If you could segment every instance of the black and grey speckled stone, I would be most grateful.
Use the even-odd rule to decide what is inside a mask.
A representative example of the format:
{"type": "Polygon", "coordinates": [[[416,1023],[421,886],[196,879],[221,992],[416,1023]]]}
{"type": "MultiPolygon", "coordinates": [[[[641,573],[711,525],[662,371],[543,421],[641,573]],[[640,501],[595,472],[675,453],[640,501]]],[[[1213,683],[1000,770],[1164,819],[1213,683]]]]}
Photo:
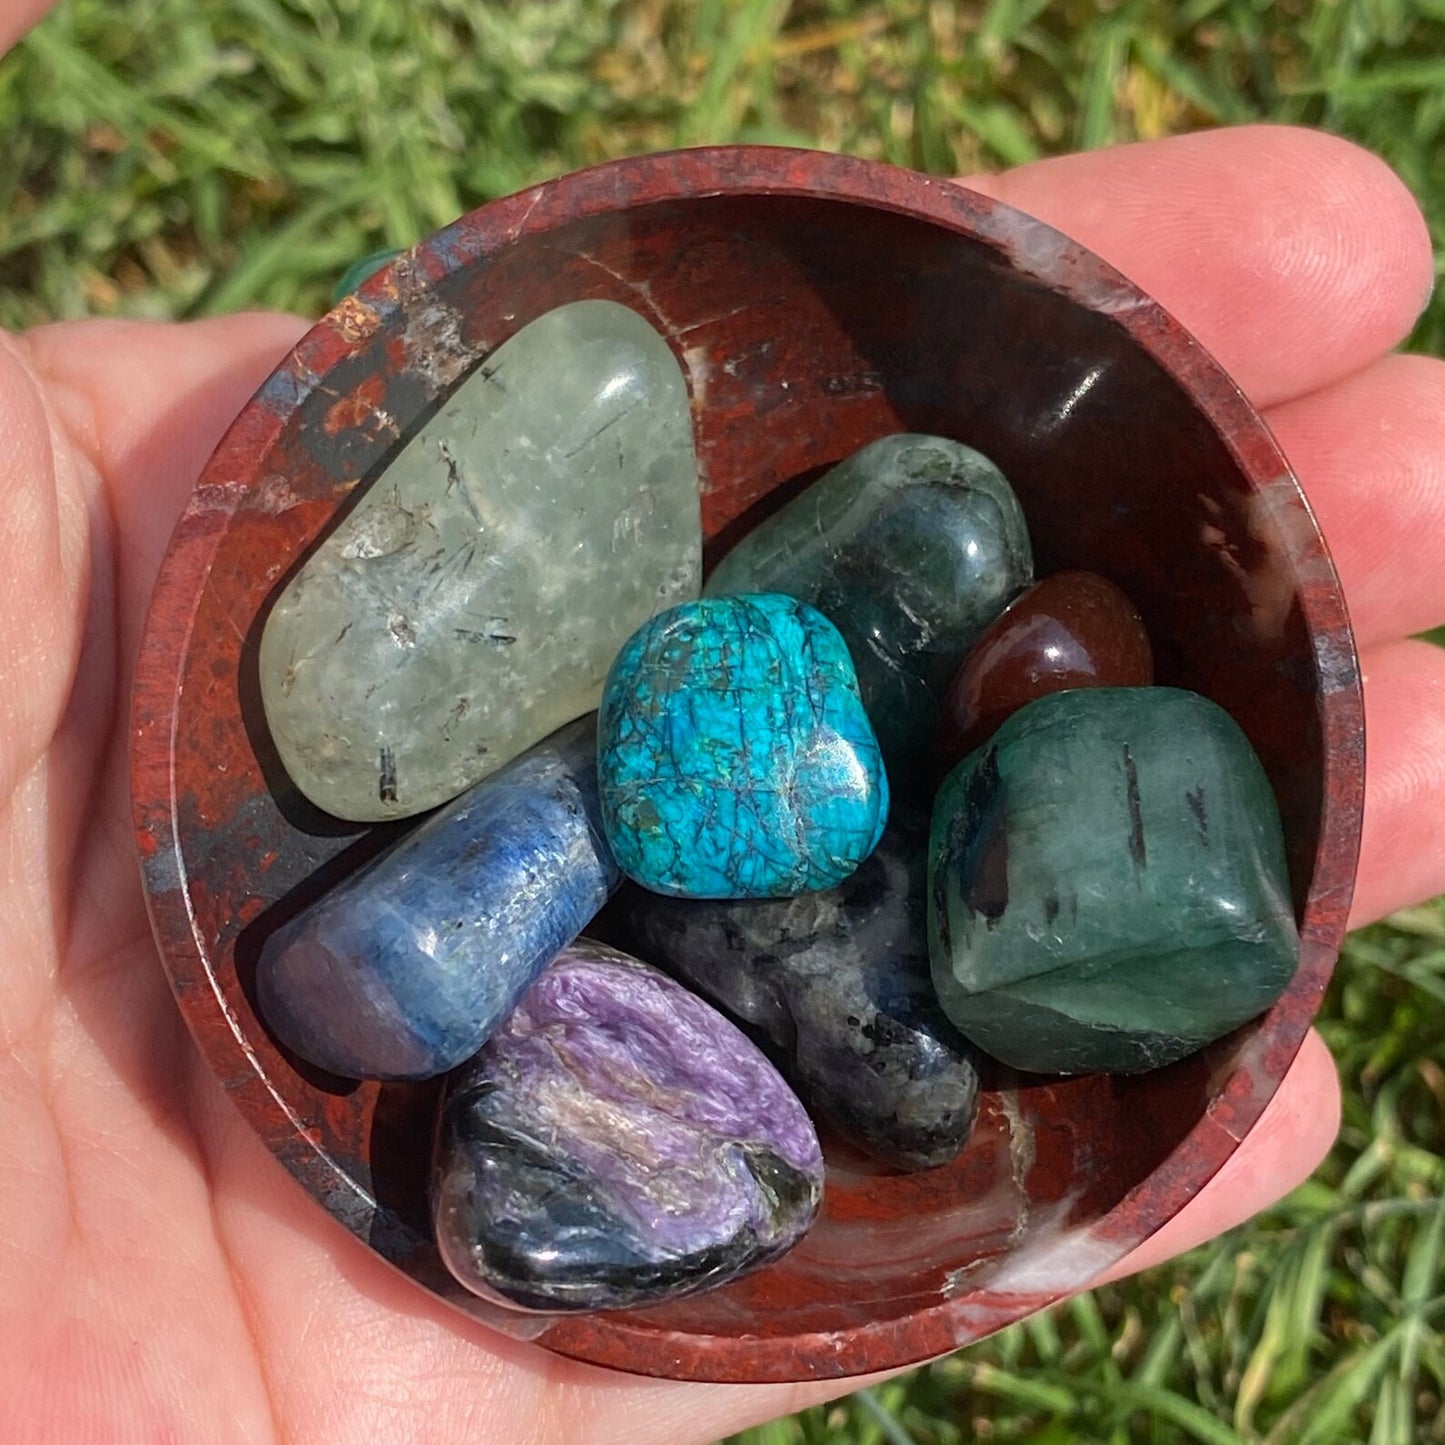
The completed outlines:
{"type": "Polygon", "coordinates": [[[815,1116],[880,1161],[906,1170],[937,1166],[956,1156],[966,1142],[977,1110],[976,1053],[944,1018],[929,977],[926,929],[926,821],[908,818],[891,823],[877,849],[847,881],[833,889],[784,900],[707,902],[663,897],[625,886],[615,903],[615,917],[634,952],[669,971],[751,1028],[815,1116]]]}

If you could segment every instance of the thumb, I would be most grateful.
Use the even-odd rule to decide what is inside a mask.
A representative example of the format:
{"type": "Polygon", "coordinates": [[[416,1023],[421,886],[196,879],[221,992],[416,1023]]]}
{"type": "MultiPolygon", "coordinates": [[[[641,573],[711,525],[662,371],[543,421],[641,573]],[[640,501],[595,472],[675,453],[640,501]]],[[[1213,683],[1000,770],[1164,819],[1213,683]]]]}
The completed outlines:
{"type": "Polygon", "coordinates": [[[55,0],[9,0],[0,7],[0,54],[4,53],[42,17],[52,6],[55,0]]]}
{"type": "Polygon", "coordinates": [[[25,345],[0,332],[0,800],[8,800],[48,746],[69,693],[84,623],[89,571],[89,496],[93,488],[93,474],[48,410],[44,388],[31,363],[25,345]]]}
{"type": "Polygon", "coordinates": [[[203,466],[231,421],[309,324],[296,316],[250,313],[181,324],[116,321],[61,323],[36,329],[25,338],[34,372],[42,379],[57,417],[95,471],[113,535],[116,594],[125,657],[132,656],[146,603],[174,524],[203,466]]]}

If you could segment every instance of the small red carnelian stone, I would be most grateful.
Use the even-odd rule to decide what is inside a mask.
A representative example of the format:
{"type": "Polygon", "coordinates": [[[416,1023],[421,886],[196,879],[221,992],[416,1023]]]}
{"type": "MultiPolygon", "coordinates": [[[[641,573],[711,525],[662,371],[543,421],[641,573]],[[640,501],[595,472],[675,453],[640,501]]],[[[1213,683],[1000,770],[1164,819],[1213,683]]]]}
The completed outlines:
{"type": "Polygon", "coordinates": [[[1049,693],[1090,686],[1129,687],[1153,683],[1153,653],[1141,619],[1126,594],[1105,578],[1086,571],[1065,571],[1047,577],[1019,596],[982,634],[953,679],[942,707],[937,746],[940,761],[946,770],[987,739],[1008,716],[1027,703],[1049,693]]]}

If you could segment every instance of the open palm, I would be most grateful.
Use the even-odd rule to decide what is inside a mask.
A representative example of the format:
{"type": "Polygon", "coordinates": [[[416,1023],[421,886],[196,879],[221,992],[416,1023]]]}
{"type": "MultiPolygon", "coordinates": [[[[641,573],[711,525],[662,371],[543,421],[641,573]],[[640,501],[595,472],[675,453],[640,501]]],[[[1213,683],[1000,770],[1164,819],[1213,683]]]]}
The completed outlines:
{"type": "MultiPolygon", "coordinates": [[[[185,326],[77,322],[0,340],[0,1157],[0,1440],[202,1442],[702,1441],[842,1391],[846,1383],[790,1387],[694,1386],[635,1379],[564,1361],[459,1318],[389,1270],[304,1196],[240,1121],[185,1033],[152,944],[130,842],[125,711],[145,606],[172,524],[220,431],[303,328],[291,317],[243,316],[185,326]]],[[[1426,296],[1431,257],[1418,211],[1382,164],[1342,142],[1306,132],[1255,128],[1191,137],[1036,165],[976,185],[1057,225],[1112,260],[1193,329],[1266,412],[1318,511],[1345,581],[1365,659],[1371,763],[1356,923],[1445,888],[1445,654],[1405,638],[1445,619],[1445,363],[1383,354],[1406,332],[1426,296]]],[[[1247,1217],[1307,1174],[1332,1140],[1339,1099],[1327,1053],[1312,1036],[1265,1119],[1212,1186],[1124,1267],[1153,1263],[1247,1217]]]]}

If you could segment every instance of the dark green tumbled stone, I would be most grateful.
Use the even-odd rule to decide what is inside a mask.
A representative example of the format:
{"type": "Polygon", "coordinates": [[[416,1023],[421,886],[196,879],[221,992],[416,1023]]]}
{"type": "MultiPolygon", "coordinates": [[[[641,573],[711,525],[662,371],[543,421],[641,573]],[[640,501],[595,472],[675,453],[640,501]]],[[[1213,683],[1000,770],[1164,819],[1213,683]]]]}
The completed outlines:
{"type": "Polygon", "coordinates": [[[1195,694],[1166,687],[1070,690],[1041,698],[1017,712],[949,774],[935,802],[929,864],[930,957],[941,1004],[957,1027],[985,1051],[1018,1069],[1048,1073],[1137,1072],[1174,1062],[1264,1011],[1286,987],[1296,966],[1298,946],[1279,813],[1265,773],[1241,730],[1219,706],[1195,694]]]}
{"type": "Polygon", "coordinates": [[[337,303],[356,290],[374,275],[392,262],[403,252],[395,247],[370,253],[352,263],[337,282],[333,290],[333,302],[337,303]]]}
{"type": "Polygon", "coordinates": [[[984,455],[949,438],[900,433],[879,439],[848,457],[742,539],[715,569],[704,589],[707,596],[757,592],[783,593],[812,604],[839,629],[853,658],[861,692],[894,786],[907,786],[925,767],[943,696],[954,673],[983,630],[1032,580],[1032,551],[1020,503],[1001,471],[984,455]]]}

